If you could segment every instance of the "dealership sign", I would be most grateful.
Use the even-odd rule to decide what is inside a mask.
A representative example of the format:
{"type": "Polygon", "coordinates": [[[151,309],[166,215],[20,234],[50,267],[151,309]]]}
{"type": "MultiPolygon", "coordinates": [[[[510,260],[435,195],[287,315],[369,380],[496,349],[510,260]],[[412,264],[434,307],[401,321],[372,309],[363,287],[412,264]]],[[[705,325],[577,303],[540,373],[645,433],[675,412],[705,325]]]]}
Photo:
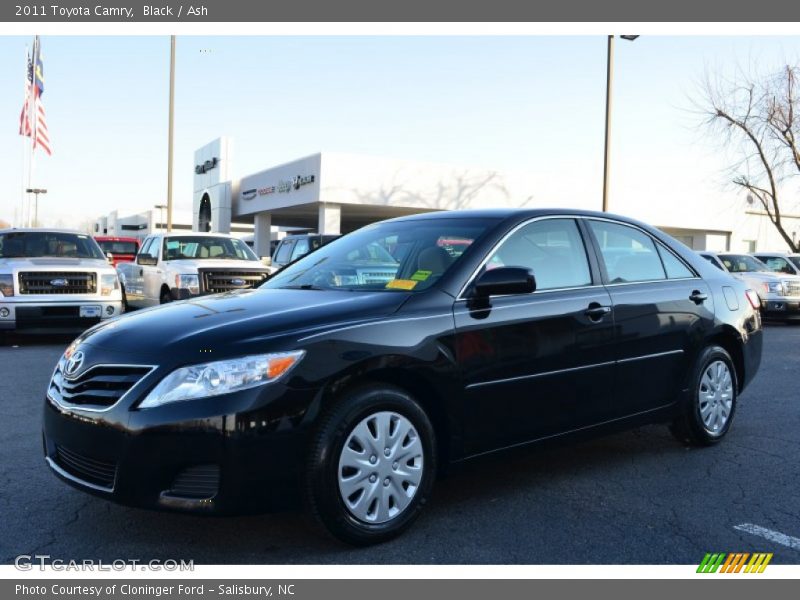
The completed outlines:
{"type": "Polygon", "coordinates": [[[217,167],[219,163],[219,160],[216,156],[200,164],[195,166],[195,174],[204,174],[213,169],[217,167]]]}
{"type": "Polygon", "coordinates": [[[288,193],[294,190],[298,190],[304,186],[315,182],[315,174],[303,176],[299,175],[286,180],[280,180],[277,185],[254,188],[243,190],[240,194],[241,200],[250,200],[258,196],[264,196],[276,193],[288,193]]]}

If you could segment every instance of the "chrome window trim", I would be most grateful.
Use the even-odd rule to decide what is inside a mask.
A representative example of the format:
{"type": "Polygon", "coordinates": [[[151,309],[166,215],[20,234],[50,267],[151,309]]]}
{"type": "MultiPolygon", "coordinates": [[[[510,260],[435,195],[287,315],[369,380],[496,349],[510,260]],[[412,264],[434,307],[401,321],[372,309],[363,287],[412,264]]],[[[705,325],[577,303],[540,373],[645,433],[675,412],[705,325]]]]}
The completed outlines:
{"type": "MultiPolygon", "coordinates": [[[[581,215],[556,214],[533,217],[518,224],[505,234],[500,240],[495,243],[462,287],[456,297],[456,301],[469,299],[463,295],[466,290],[472,283],[491,258],[495,252],[507,239],[521,228],[538,221],[557,219],[568,219],[576,221],[584,217],[581,215]]],[[[588,253],[589,249],[582,233],[579,228],[579,234],[584,247],[584,252],[588,253]]],[[[592,287],[600,287],[591,283],[588,285],[569,288],[558,288],[561,289],[582,289],[592,287]]],[[[586,258],[591,276],[591,263],[587,254],[586,258]]],[[[555,289],[548,289],[541,292],[558,291],[555,289]]],[[[540,291],[538,289],[532,293],[535,294],[540,291]]]]}
{"type": "MultiPolygon", "coordinates": [[[[79,478],[67,472],[57,464],[47,455],[45,459],[49,467],[61,476],[80,485],[88,488],[106,493],[113,493],[114,489],[114,485],[108,487],[97,485],[79,478]]],[[[116,473],[115,475],[115,484],[116,482],[116,473]]]]}
{"type": "MultiPolygon", "coordinates": [[[[67,411],[80,411],[94,413],[100,413],[108,411],[115,407],[121,402],[158,368],[158,365],[122,364],[111,364],[105,363],[93,365],[81,374],[81,376],[89,373],[96,368],[102,367],[121,368],[148,368],[149,370],[115,402],[107,407],[90,407],[74,404],[64,401],[58,393],[58,399],[50,392],[53,387],[53,379],[56,373],[61,367],[63,359],[58,362],[49,383],[46,395],[50,400],[61,408],[67,411]]],[[[74,381],[76,378],[68,379],[61,369],[62,376],[68,381],[74,381]]]]}

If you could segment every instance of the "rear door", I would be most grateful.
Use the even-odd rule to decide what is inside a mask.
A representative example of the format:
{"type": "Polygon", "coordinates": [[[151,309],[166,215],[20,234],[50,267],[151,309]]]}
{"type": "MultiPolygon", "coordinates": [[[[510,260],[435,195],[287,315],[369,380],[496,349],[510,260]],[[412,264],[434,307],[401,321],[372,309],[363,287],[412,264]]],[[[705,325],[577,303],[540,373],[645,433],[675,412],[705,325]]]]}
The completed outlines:
{"type": "MultiPolygon", "coordinates": [[[[131,263],[123,263],[118,266],[118,270],[124,274],[124,282],[127,301],[134,306],[143,306],[144,298],[143,279],[144,266],[139,264],[135,260],[131,263]]],[[[144,241],[138,254],[147,254],[153,240],[153,237],[147,237],[144,241]]]]}
{"type": "Polygon", "coordinates": [[[639,228],[610,220],[586,219],[598,254],[605,284],[610,294],[615,318],[616,337],[613,356],[617,363],[617,374],[611,414],[616,418],[652,410],[674,402],[687,382],[687,375],[713,324],[713,304],[709,287],[689,266],[663,244],[639,228]]]}
{"type": "Polygon", "coordinates": [[[609,293],[601,284],[594,260],[587,252],[582,233],[574,218],[548,218],[531,221],[510,234],[488,257],[481,271],[502,266],[519,266],[533,269],[538,288],[531,294],[495,296],[490,298],[488,307],[476,306],[469,298],[469,288],[455,304],[456,352],[465,385],[465,451],[474,454],[557,434],[604,420],[613,383],[613,360],[610,356],[614,333],[609,293]]]}

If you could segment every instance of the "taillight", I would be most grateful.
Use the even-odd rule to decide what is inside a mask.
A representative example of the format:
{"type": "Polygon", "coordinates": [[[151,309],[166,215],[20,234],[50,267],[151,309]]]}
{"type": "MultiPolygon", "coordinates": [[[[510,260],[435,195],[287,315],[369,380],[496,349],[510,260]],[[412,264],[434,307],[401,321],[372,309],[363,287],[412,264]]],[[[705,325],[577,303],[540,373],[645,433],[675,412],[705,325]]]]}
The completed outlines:
{"type": "Polygon", "coordinates": [[[761,305],[760,299],[757,293],[751,289],[747,289],[745,294],[749,302],[754,309],[759,309],[761,305]]]}

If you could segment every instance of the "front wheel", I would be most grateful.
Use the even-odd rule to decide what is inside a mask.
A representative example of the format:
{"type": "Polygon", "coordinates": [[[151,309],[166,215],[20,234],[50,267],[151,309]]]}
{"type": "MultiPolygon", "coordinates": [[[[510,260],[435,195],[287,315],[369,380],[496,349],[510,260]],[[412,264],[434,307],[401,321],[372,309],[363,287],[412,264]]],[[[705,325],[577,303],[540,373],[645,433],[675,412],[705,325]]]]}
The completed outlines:
{"type": "Polygon", "coordinates": [[[710,346],[703,351],[698,358],[693,371],[688,395],[683,401],[679,415],[670,427],[673,435],[680,440],[691,445],[702,446],[712,445],[720,441],[730,429],[736,408],[737,394],[736,372],[730,356],[726,350],[719,346],[710,346]]]}
{"type": "Polygon", "coordinates": [[[409,528],[426,504],[434,482],[437,456],[434,430],[424,410],[414,399],[401,389],[392,386],[370,385],[356,390],[337,401],[323,418],[312,442],[308,458],[304,490],[306,502],[312,514],[334,536],[347,543],[363,546],[387,541],[409,528]]]}
{"type": "Polygon", "coordinates": [[[160,295],[160,304],[164,304],[168,303],[172,301],[172,297],[170,292],[167,288],[163,288],[160,295]]]}

